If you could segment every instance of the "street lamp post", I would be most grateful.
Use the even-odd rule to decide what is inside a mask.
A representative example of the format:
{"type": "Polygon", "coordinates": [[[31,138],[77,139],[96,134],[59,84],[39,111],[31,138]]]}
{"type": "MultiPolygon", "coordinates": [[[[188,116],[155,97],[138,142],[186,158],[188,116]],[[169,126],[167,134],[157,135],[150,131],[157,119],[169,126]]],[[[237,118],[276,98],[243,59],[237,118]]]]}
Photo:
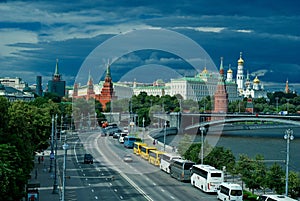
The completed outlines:
{"type": "Polygon", "coordinates": [[[289,149],[290,140],[293,140],[294,138],[293,134],[293,130],[291,129],[287,129],[285,132],[284,139],[287,140],[287,144],[286,159],[286,176],[285,191],[285,195],[288,196],[288,179],[289,169],[288,171],[289,167],[289,151],[290,147],[289,149]]]}
{"type": "Polygon", "coordinates": [[[62,134],[63,122],[63,115],[61,115],[60,129],[60,143],[61,141],[62,134]]]}
{"type": "Polygon", "coordinates": [[[204,143],[203,134],[205,129],[206,128],[202,126],[200,127],[201,135],[201,164],[203,164],[204,152],[204,143]]]}
{"type": "MultiPolygon", "coordinates": [[[[71,130],[71,137],[73,134],[73,127],[72,123],[73,119],[73,112],[71,115],[71,120],[70,124],[71,130]]],[[[65,136],[65,142],[66,140],[66,134],[65,136]]]]}
{"type": "Polygon", "coordinates": [[[276,103],[276,111],[278,114],[278,103],[279,97],[275,97],[276,103]]]}
{"type": "Polygon", "coordinates": [[[164,129],[164,150],[165,152],[166,139],[166,130],[167,122],[165,120],[164,129]]]}
{"type": "Polygon", "coordinates": [[[66,173],[66,160],[68,147],[69,145],[65,142],[62,147],[63,147],[64,152],[64,156],[63,171],[63,175],[62,190],[62,197],[61,201],[65,201],[65,189],[66,173]]]}
{"type": "Polygon", "coordinates": [[[51,193],[55,194],[58,194],[58,190],[57,177],[57,115],[56,113],[55,120],[55,150],[54,165],[54,177],[53,192],[51,193]]]}
{"type": "Polygon", "coordinates": [[[54,128],[54,117],[52,114],[52,123],[51,138],[51,147],[50,160],[50,164],[49,173],[51,173],[53,168],[53,160],[52,162],[54,155],[54,150],[53,152],[54,146],[53,148],[54,142],[54,131],[55,133],[54,128]]]}
{"type": "Polygon", "coordinates": [[[145,120],[144,116],[142,120],[143,126],[143,141],[144,143],[144,139],[145,129],[145,120]]]}

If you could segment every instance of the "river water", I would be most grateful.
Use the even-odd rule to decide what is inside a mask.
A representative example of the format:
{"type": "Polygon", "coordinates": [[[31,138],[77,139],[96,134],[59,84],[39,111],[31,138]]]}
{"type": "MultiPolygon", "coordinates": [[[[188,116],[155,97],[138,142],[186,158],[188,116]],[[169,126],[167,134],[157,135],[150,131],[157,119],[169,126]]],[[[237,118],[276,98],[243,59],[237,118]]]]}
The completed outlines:
{"type": "MultiPolygon", "coordinates": [[[[215,146],[221,146],[232,151],[238,161],[240,154],[246,154],[248,157],[253,158],[258,154],[263,155],[265,160],[270,160],[270,162],[266,162],[266,164],[273,164],[275,160],[284,167],[287,154],[287,140],[284,140],[284,129],[283,131],[279,129],[275,133],[273,129],[268,130],[262,130],[266,135],[261,136],[257,135],[251,135],[245,131],[235,131],[231,133],[227,131],[219,136],[217,135],[209,135],[204,136],[204,141],[207,141],[210,145],[215,146]]],[[[289,158],[290,156],[289,169],[291,170],[300,172],[300,128],[294,130],[294,140],[290,141],[290,151],[289,158]]],[[[173,146],[177,146],[181,139],[182,139],[183,135],[171,135],[166,137],[166,143],[173,146]]],[[[191,140],[195,142],[201,142],[201,135],[190,135],[191,140]]],[[[162,142],[165,140],[161,137],[157,139],[162,142]]]]}

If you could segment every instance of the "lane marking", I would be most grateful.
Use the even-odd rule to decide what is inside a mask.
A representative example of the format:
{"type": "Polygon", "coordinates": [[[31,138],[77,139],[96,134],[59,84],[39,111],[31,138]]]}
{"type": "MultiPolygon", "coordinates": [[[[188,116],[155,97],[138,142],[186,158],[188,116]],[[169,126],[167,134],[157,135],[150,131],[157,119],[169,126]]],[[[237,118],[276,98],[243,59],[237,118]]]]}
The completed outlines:
{"type": "MultiPolygon", "coordinates": [[[[142,194],[142,196],[149,201],[153,201],[153,199],[148,195],[127,176],[117,167],[115,167],[116,171],[130,184],[141,194],[142,194]]],[[[108,163],[110,163],[110,159],[109,161],[105,154],[103,154],[99,147],[95,145],[96,149],[100,152],[102,156],[106,161],[108,163]]],[[[96,143],[100,137],[99,135],[94,141],[94,143],[96,143]]]]}

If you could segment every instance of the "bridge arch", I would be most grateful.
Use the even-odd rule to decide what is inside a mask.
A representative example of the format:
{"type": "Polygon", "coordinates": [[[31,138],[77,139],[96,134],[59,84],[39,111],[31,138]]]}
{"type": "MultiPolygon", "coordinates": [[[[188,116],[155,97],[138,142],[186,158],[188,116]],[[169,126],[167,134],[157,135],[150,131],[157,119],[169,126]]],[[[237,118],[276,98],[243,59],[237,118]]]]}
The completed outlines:
{"type": "Polygon", "coordinates": [[[300,122],[298,121],[290,120],[275,118],[266,118],[248,117],[240,117],[238,118],[230,118],[211,121],[202,122],[200,123],[194,124],[185,128],[185,130],[187,130],[200,127],[207,127],[216,125],[220,125],[228,123],[242,122],[257,121],[263,121],[280,123],[289,124],[297,126],[300,126],[300,122]]]}

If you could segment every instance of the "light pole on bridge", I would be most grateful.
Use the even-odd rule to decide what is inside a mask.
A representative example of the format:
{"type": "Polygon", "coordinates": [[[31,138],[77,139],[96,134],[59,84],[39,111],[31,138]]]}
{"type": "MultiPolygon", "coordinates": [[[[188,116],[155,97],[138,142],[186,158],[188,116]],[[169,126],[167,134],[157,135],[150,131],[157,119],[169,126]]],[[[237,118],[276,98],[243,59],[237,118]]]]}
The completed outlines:
{"type": "Polygon", "coordinates": [[[204,143],[203,134],[205,129],[206,128],[202,126],[200,127],[201,135],[201,164],[203,164],[204,152],[204,143]]]}
{"type": "Polygon", "coordinates": [[[166,139],[166,131],[167,123],[165,120],[164,127],[164,150],[165,152],[166,139]]]}
{"type": "Polygon", "coordinates": [[[276,111],[278,114],[278,103],[279,97],[275,97],[276,103],[276,111]]]}
{"type": "Polygon", "coordinates": [[[290,147],[289,149],[290,140],[293,140],[294,138],[293,134],[293,130],[291,129],[287,129],[285,132],[284,139],[287,140],[287,144],[286,159],[286,175],[285,190],[285,195],[288,196],[288,183],[289,177],[288,179],[289,175],[289,151],[290,147]]]}

